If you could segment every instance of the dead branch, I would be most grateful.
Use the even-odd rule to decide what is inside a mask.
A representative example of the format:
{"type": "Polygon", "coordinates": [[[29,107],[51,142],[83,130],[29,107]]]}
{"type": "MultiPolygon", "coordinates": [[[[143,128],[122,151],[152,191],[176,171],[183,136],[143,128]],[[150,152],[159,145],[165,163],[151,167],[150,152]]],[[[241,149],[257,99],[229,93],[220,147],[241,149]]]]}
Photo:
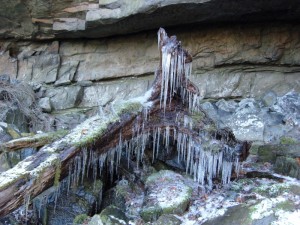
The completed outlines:
{"type": "Polygon", "coordinates": [[[0,153],[3,152],[9,152],[31,147],[34,148],[41,147],[54,141],[64,136],[69,132],[65,131],[60,131],[58,132],[53,132],[37,134],[32,136],[22,137],[23,138],[14,139],[4,143],[0,143],[0,153]]]}

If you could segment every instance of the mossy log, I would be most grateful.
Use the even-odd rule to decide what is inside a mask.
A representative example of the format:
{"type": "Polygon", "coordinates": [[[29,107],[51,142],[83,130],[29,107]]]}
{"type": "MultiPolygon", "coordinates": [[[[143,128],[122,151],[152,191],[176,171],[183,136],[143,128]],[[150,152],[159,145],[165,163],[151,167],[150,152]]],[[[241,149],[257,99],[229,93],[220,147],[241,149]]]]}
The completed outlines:
{"type": "Polygon", "coordinates": [[[119,155],[115,156],[116,151],[118,155],[124,148],[130,152],[134,149],[137,159],[141,161],[146,141],[153,146],[153,155],[158,153],[160,144],[168,148],[170,140],[177,143],[178,153],[187,162],[187,171],[196,171],[194,167],[197,166],[197,174],[194,174],[196,180],[202,183],[207,180],[212,183],[211,179],[219,174],[224,160],[223,168],[228,170],[222,173],[224,184],[230,180],[232,166],[236,160],[235,150],[244,151],[248,149],[247,143],[238,142],[231,131],[227,129],[218,129],[214,123],[201,108],[199,102],[201,98],[199,91],[189,80],[191,56],[186,50],[182,49],[180,42],[173,36],[169,38],[164,30],[160,28],[158,35],[161,60],[155,75],[155,80],[150,90],[146,92],[144,96],[114,104],[110,108],[99,110],[99,115],[93,117],[79,125],[64,137],[40,149],[38,153],[23,160],[13,168],[0,174],[0,217],[8,214],[24,203],[24,199],[31,199],[63,178],[71,174],[78,176],[85,176],[86,163],[87,157],[91,161],[92,156],[83,155],[86,149],[90,149],[91,154],[97,155],[95,166],[97,171],[103,161],[101,157],[112,160],[111,166],[118,165],[119,155]],[[209,167],[214,167],[215,172],[206,174],[201,172],[209,167]],[[213,157],[211,161],[203,166],[201,162],[208,157],[213,157]],[[78,172],[78,166],[74,165],[78,156],[82,169],[78,172]],[[210,166],[210,162],[215,163],[210,166]],[[223,158],[223,149],[225,153],[223,158]]]}
{"type": "Polygon", "coordinates": [[[104,119],[99,116],[94,116],[78,126],[67,135],[64,137],[40,149],[40,151],[33,155],[18,163],[15,167],[0,174],[0,217],[6,215],[21,206],[26,198],[30,198],[31,199],[39,194],[55,183],[55,180],[61,180],[69,174],[69,168],[73,162],[74,157],[80,152],[83,147],[93,145],[94,141],[102,136],[112,135],[119,126],[125,126],[130,123],[138,111],[131,111],[125,119],[120,113],[132,105],[127,103],[120,105],[116,115],[113,115],[104,119]],[[55,176],[59,173],[59,177],[55,176]]]}
{"type": "Polygon", "coordinates": [[[25,148],[32,147],[34,148],[41,147],[54,141],[64,136],[69,132],[65,130],[61,130],[61,131],[46,133],[37,134],[29,136],[19,138],[8,141],[9,142],[0,143],[0,153],[3,152],[7,152],[16,151],[25,148]]]}

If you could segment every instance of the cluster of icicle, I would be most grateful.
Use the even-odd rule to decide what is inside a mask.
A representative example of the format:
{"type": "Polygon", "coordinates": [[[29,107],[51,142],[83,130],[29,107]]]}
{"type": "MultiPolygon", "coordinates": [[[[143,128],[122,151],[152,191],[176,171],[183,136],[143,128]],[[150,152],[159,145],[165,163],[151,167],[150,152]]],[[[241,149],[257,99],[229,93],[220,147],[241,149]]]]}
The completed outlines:
{"type": "MultiPolygon", "coordinates": [[[[235,147],[231,147],[226,144],[226,140],[209,140],[209,134],[199,134],[199,138],[196,139],[190,135],[184,132],[184,129],[180,130],[176,127],[172,126],[166,126],[164,127],[154,127],[150,129],[134,129],[135,133],[134,137],[129,140],[123,140],[120,133],[119,144],[105,153],[98,155],[98,153],[92,149],[88,150],[86,148],[82,150],[81,156],[77,156],[74,161],[72,166],[69,168],[71,176],[69,176],[69,185],[73,184],[77,185],[81,183],[85,176],[89,176],[89,168],[91,168],[92,177],[95,181],[97,176],[101,174],[105,165],[109,170],[112,175],[115,171],[117,174],[122,154],[126,155],[128,162],[128,167],[132,156],[135,155],[137,167],[143,160],[144,153],[147,148],[151,148],[153,161],[164,151],[169,151],[170,145],[176,145],[178,153],[178,160],[186,163],[186,172],[192,175],[196,181],[203,185],[207,184],[211,189],[213,185],[213,178],[219,177],[221,173],[222,184],[227,184],[230,180],[233,166],[238,171],[239,162],[236,154],[239,146],[235,147]],[[217,146],[217,150],[212,151],[208,148],[211,145],[217,146]]],[[[190,124],[185,125],[190,127],[190,124]]]]}
{"type": "MultiPolygon", "coordinates": [[[[152,160],[157,159],[161,151],[168,151],[171,144],[177,147],[178,155],[178,160],[185,162],[186,168],[186,172],[192,175],[196,181],[203,185],[208,184],[211,188],[213,185],[213,179],[221,175],[222,184],[227,184],[230,180],[233,167],[237,172],[239,165],[237,152],[241,146],[232,147],[227,144],[227,140],[213,138],[208,132],[200,131],[197,137],[193,136],[184,131],[188,129],[193,129],[192,121],[189,116],[185,115],[181,118],[176,118],[176,125],[165,125],[162,127],[150,127],[145,128],[144,124],[149,120],[148,107],[143,110],[143,122],[142,126],[137,125],[132,128],[133,132],[133,137],[129,140],[124,140],[120,132],[118,145],[99,155],[94,149],[83,149],[81,155],[76,157],[73,163],[70,167],[69,185],[74,184],[78,184],[83,181],[84,177],[92,175],[94,181],[102,172],[105,165],[112,174],[118,170],[122,154],[126,154],[128,161],[128,165],[133,155],[136,157],[137,168],[142,161],[146,147],[152,149],[152,160]],[[91,168],[92,174],[88,174],[91,168]],[[211,149],[214,145],[214,150],[211,149]]],[[[174,49],[174,45],[165,43],[161,46],[162,52],[162,77],[160,103],[161,107],[165,112],[169,98],[170,103],[173,95],[179,91],[181,96],[188,105],[189,113],[198,112],[197,108],[200,99],[198,95],[193,93],[189,93],[182,83],[185,78],[186,80],[191,72],[191,63],[185,64],[186,56],[179,44],[174,49]]],[[[159,30],[159,46],[164,41],[160,38],[166,36],[164,30],[159,30]]]]}
{"type": "Polygon", "coordinates": [[[196,112],[198,108],[199,102],[201,98],[199,94],[190,92],[187,88],[187,81],[191,75],[192,67],[192,62],[186,62],[187,56],[185,51],[181,47],[181,43],[174,39],[176,43],[174,46],[174,42],[168,40],[172,39],[172,37],[169,39],[164,29],[161,28],[158,32],[158,46],[161,51],[161,58],[162,56],[161,67],[162,77],[160,99],[160,107],[166,110],[167,104],[168,99],[170,105],[172,98],[176,93],[180,94],[181,98],[188,107],[190,112],[196,112]]]}

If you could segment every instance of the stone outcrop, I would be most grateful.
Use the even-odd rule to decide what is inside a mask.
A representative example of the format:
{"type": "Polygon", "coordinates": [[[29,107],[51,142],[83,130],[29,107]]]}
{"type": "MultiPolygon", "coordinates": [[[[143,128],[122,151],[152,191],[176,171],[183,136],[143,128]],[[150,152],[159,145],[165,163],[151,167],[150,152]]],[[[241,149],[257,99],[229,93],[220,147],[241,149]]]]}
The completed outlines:
{"type": "MultiPolygon", "coordinates": [[[[0,74],[9,75],[12,80],[16,79],[31,83],[39,99],[39,103],[44,112],[54,113],[57,120],[57,126],[65,128],[71,127],[85,119],[85,111],[100,106],[104,107],[109,103],[121,99],[128,99],[142,94],[151,85],[156,66],[159,60],[155,38],[156,32],[151,31],[143,33],[119,37],[87,40],[61,40],[38,42],[1,40],[0,61],[0,74]]],[[[193,56],[193,66],[192,79],[199,87],[203,97],[208,99],[233,98],[242,98],[249,97],[271,101],[293,90],[299,92],[300,53],[299,48],[300,26],[286,23],[266,23],[264,24],[249,24],[229,26],[205,26],[195,25],[185,29],[174,28],[170,33],[176,33],[193,56]]]]}
{"type": "Polygon", "coordinates": [[[267,1],[261,0],[255,1],[255,5],[251,0],[226,1],[216,0],[187,0],[183,1],[177,0],[153,0],[149,1],[135,0],[131,1],[125,0],[69,0],[65,1],[57,0],[39,0],[35,1],[31,0],[14,0],[12,1],[2,1],[0,12],[1,17],[0,28],[0,38],[39,39],[70,38],[86,37],[93,38],[131,33],[144,30],[155,29],[161,26],[171,26],[191,23],[234,22],[243,22],[269,20],[299,20],[300,16],[300,6],[298,0],[279,0],[267,1]]]}

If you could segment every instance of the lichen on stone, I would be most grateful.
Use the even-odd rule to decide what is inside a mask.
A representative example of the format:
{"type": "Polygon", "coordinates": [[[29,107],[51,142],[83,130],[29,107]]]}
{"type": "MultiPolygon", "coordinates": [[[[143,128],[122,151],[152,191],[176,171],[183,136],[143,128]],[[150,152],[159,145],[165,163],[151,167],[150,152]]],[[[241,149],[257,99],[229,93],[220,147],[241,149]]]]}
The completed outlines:
{"type": "Polygon", "coordinates": [[[142,218],[146,221],[150,221],[158,219],[159,216],[163,214],[182,214],[186,209],[189,203],[192,193],[192,189],[184,183],[184,179],[181,175],[169,170],[163,170],[149,176],[146,181],[146,187],[148,191],[141,213],[142,218]]]}

